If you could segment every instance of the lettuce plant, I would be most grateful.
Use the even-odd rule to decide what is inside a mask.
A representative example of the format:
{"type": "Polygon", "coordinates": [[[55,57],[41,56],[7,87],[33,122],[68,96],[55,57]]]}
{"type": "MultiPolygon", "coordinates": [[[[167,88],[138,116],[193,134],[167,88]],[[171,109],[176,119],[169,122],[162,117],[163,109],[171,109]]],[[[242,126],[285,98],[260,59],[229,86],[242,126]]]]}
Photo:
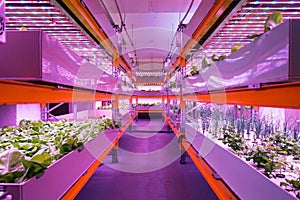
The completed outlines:
{"type": "Polygon", "coordinates": [[[238,134],[233,134],[234,130],[234,128],[230,128],[230,125],[223,135],[222,141],[223,143],[228,145],[232,150],[237,151],[241,151],[245,149],[244,138],[242,137],[238,134]]]}
{"type": "Polygon", "coordinates": [[[286,181],[280,182],[280,186],[285,187],[286,190],[290,192],[294,192],[294,193],[298,199],[299,197],[300,199],[300,192],[299,194],[300,188],[300,174],[298,169],[298,174],[296,178],[286,179],[284,180],[286,181]]]}
{"type": "Polygon", "coordinates": [[[57,122],[49,122],[21,120],[18,127],[11,127],[5,126],[0,131],[0,182],[11,183],[19,183],[34,177],[38,177],[42,175],[48,166],[65,155],[74,150],[78,150],[79,151],[83,149],[83,144],[91,140],[104,130],[117,128],[121,127],[121,123],[107,118],[105,119],[101,119],[82,122],[79,122],[64,120],[57,122]]]}

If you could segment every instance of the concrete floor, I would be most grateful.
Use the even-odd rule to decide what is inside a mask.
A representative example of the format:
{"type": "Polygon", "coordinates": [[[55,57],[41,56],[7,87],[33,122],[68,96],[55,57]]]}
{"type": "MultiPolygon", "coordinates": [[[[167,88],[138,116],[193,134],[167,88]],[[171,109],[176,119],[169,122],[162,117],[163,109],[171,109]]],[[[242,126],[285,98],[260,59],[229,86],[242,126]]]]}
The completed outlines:
{"type": "Polygon", "coordinates": [[[140,120],[134,124],[132,133],[125,133],[122,137],[119,143],[119,150],[118,155],[119,163],[113,164],[111,161],[111,156],[107,156],[103,165],[100,166],[76,198],[76,200],[116,200],[120,199],[125,200],[163,200],[167,199],[174,200],[211,200],[218,199],[197,169],[191,160],[187,157],[187,162],[184,166],[179,164],[179,153],[177,140],[172,133],[166,133],[160,119],[153,119],[151,120],[140,120]]]}

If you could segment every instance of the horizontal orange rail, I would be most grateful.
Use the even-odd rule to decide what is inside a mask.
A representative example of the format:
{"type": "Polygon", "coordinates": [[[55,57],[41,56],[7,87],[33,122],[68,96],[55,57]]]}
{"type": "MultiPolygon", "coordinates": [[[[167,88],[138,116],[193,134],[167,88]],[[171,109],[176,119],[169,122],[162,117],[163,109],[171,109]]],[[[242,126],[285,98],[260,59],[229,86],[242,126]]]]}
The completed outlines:
{"type": "Polygon", "coordinates": [[[42,103],[46,103],[69,102],[89,102],[99,100],[97,101],[106,100],[111,100],[112,96],[113,95],[104,93],[85,90],[65,88],[58,88],[54,86],[50,86],[37,84],[28,83],[17,81],[12,81],[0,80],[0,104],[11,104],[42,103]]]}
{"type": "MultiPolygon", "coordinates": [[[[0,104],[16,104],[39,103],[48,103],[71,102],[84,102],[105,101],[109,101],[114,97],[110,94],[105,93],[86,90],[82,89],[58,88],[54,86],[50,86],[17,81],[0,80],[0,104]]],[[[130,96],[122,95],[118,95],[118,99],[124,100],[128,99],[129,101],[130,96]]]]}
{"type": "MultiPolygon", "coordinates": [[[[300,97],[299,93],[300,89],[300,82],[295,82],[293,83],[289,83],[265,86],[258,89],[250,89],[246,88],[240,89],[233,89],[225,91],[214,92],[202,94],[198,94],[184,95],[184,101],[192,101],[212,103],[246,105],[271,107],[290,108],[300,108],[300,97]]],[[[47,103],[70,102],[81,102],[104,101],[110,101],[114,97],[110,94],[85,90],[65,88],[58,88],[54,86],[49,86],[23,82],[17,81],[0,80],[0,104],[15,104],[38,103],[47,103]]],[[[138,96],[138,98],[162,98],[162,96],[138,96]]],[[[122,95],[117,98],[124,100],[127,99],[129,100],[130,96],[122,95]]],[[[168,96],[169,99],[178,99],[178,96],[168,96]]]]}
{"type": "Polygon", "coordinates": [[[162,110],[138,110],[138,113],[161,113],[164,111],[162,110]]]}
{"type": "Polygon", "coordinates": [[[296,82],[292,83],[288,83],[264,86],[258,89],[250,89],[246,88],[240,89],[233,89],[225,91],[213,92],[208,93],[204,94],[184,95],[184,99],[190,101],[194,101],[210,103],[231,104],[243,105],[256,106],[275,107],[284,108],[295,108],[300,109],[300,97],[299,93],[300,89],[300,82],[296,82]]]}

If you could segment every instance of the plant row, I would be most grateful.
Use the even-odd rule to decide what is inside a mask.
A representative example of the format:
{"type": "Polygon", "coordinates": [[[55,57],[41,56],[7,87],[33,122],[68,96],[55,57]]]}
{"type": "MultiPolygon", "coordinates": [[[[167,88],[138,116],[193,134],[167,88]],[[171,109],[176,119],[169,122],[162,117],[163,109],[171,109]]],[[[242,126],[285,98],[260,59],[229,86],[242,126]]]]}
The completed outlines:
{"type": "Polygon", "coordinates": [[[18,183],[23,182],[33,177],[40,177],[45,171],[47,167],[73,150],[81,151],[84,147],[83,145],[97,136],[98,134],[107,129],[114,128],[118,128],[121,126],[121,122],[116,122],[108,118],[104,119],[96,119],[89,121],[80,122],[64,120],[57,122],[47,122],[37,121],[21,120],[18,127],[12,127],[6,126],[1,129],[0,134],[0,182],[5,183],[18,183]]]}
{"type": "Polygon", "coordinates": [[[251,163],[260,171],[269,178],[275,179],[277,178],[281,178],[284,180],[280,182],[280,186],[284,187],[288,191],[293,192],[300,199],[300,168],[299,164],[300,154],[299,155],[300,147],[300,143],[294,139],[290,138],[284,133],[279,132],[270,134],[267,139],[251,141],[243,137],[235,132],[234,127],[229,127],[228,129],[224,129],[224,133],[222,138],[219,138],[222,142],[232,149],[233,152],[240,157],[251,163]]]}

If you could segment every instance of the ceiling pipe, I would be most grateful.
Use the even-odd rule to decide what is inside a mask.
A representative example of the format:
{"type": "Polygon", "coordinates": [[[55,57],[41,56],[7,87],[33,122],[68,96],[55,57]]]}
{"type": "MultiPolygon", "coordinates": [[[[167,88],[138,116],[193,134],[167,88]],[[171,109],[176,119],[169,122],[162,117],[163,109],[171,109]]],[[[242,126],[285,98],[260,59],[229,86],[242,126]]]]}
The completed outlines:
{"type": "Polygon", "coordinates": [[[109,21],[110,23],[113,27],[114,29],[116,25],[113,20],[107,8],[102,0],[99,0],[99,2],[103,9],[104,9],[105,15],[109,21]]]}
{"type": "Polygon", "coordinates": [[[126,35],[132,47],[134,52],[135,62],[131,63],[135,66],[138,66],[139,64],[138,62],[136,49],[132,39],[131,38],[127,30],[125,23],[125,18],[123,21],[123,19],[119,5],[117,1],[118,0],[114,0],[115,3],[117,8],[118,12],[121,22],[121,27],[120,29],[121,33],[123,28],[124,28],[126,35]]]}

